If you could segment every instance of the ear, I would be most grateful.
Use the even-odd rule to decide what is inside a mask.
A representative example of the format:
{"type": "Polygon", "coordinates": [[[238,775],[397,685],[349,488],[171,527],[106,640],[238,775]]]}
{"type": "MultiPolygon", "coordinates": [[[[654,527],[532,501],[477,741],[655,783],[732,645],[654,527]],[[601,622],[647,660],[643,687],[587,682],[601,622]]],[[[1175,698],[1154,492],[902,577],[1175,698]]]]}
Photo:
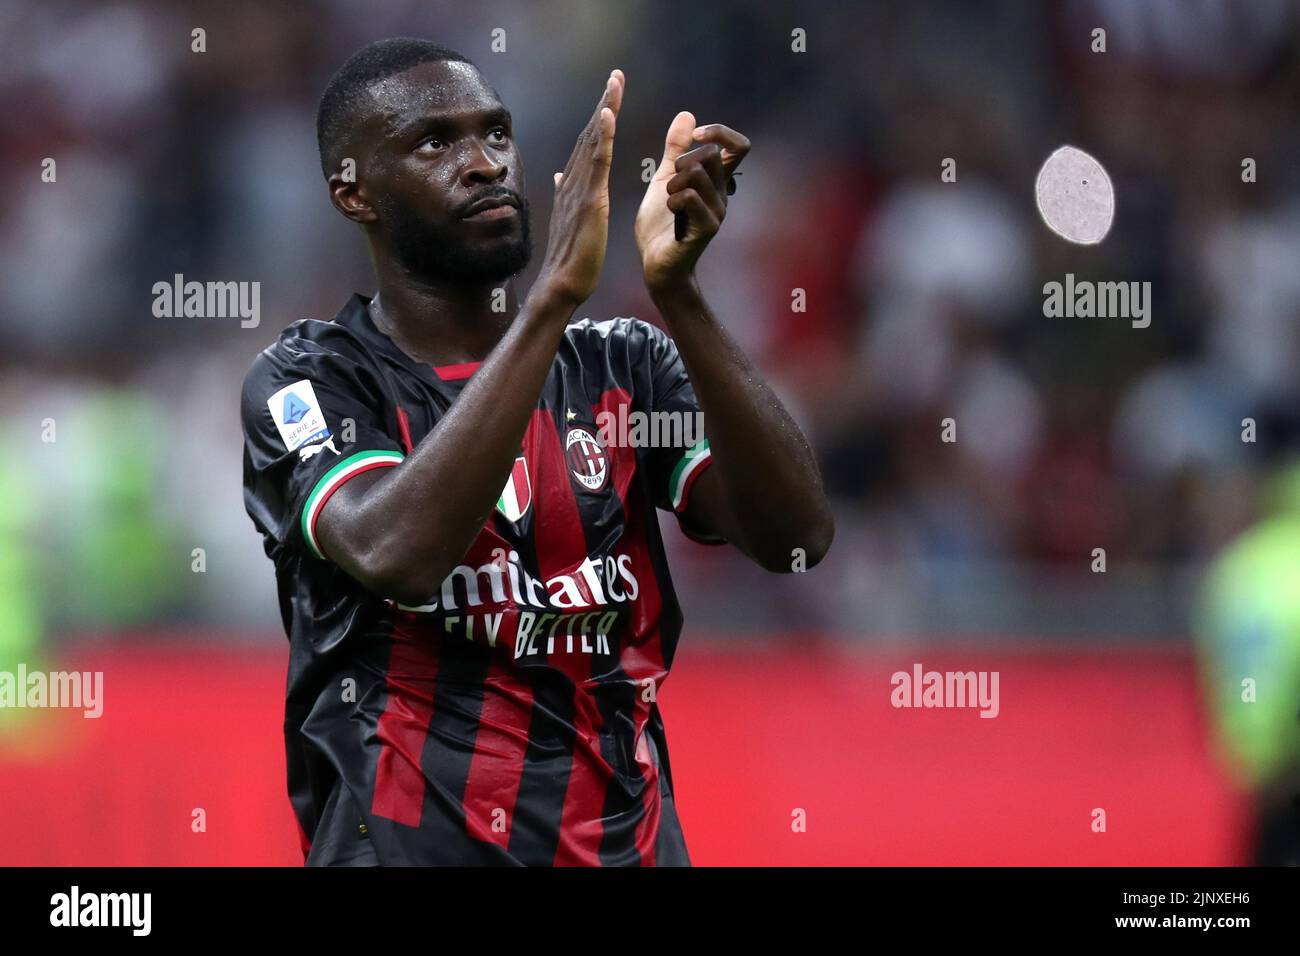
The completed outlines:
{"type": "Polygon", "coordinates": [[[332,204],[345,216],[355,222],[362,224],[373,223],[378,217],[369,201],[364,188],[354,177],[348,178],[341,173],[334,173],[328,180],[329,195],[332,204]]]}

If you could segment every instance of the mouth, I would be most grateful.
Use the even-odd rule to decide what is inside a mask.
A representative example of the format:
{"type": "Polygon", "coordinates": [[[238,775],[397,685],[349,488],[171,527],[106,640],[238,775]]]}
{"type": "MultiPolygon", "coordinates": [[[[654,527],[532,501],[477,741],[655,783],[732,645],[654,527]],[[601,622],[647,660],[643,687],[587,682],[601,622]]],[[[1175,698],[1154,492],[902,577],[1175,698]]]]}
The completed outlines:
{"type": "Polygon", "coordinates": [[[480,221],[502,219],[512,217],[518,214],[518,206],[513,198],[501,196],[494,196],[485,198],[474,203],[470,206],[462,218],[470,221],[480,221]]]}

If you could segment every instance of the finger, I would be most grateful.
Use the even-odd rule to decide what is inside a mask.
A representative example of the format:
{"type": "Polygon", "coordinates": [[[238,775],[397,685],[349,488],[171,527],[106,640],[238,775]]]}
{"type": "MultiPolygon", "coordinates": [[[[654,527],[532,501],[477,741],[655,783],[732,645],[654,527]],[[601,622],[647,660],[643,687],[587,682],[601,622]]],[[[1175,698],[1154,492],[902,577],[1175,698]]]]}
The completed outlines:
{"type": "Polygon", "coordinates": [[[607,107],[602,110],[598,131],[598,137],[593,159],[594,164],[603,168],[607,178],[612,159],[613,146],[616,122],[616,114],[612,108],[607,107]]]}
{"type": "MultiPolygon", "coordinates": [[[[702,165],[694,164],[688,166],[673,176],[666,184],[666,190],[669,196],[692,188],[696,192],[720,221],[725,215],[726,209],[725,186],[719,184],[711,173],[702,165]]],[[[717,169],[721,170],[720,161],[717,169]]]]}
{"type": "Polygon", "coordinates": [[[592,116],[579,135],[564,170],[565,175],[569,173],[584,147],[596,138],[602,112],[611,101],[621,106],[622,97],[623,75],[621,70],[614,70],[607,79],[605,87],[592,116]]]}
{"type": "Polygon", "coordinates": [[[611,72],[611,77],[615,82],[615,86],[610,92],[605,105],[609,107],[614,113],[617,116],[621,109],[625,84],[625,77],[621,69],[616,69],[611,72]]]}
{"type": "Polygon", "coordinates": [[[555,187],[558,189],[564,174],[560,172],[553,173],[553,179],[555,187]]]}
{"type": "Polygon", "coordinates": [[[711,235],[717,232],[721,222],[709,208],[699,193],[692,189],[686,189],[668,197],[667,206],[675,214],[681,214],[687,218],[690,228],[707,235],[711,235]]]}
{"type": "Polygon", "coordinates": [[[725,195],[728,173],[723,165],[721,148],[715,144],[705,144],[678,157],[674,166],[679,173],[694,168],[701,168],[712,181],[718,192],[725,195]]]}
{"type": "Polygon", "coordinates": [[[737,131],[721,124],[706,124],[695,127],[691,132],[694,140],[704,143],[714,143],[723,149],[723,165],[730,175],[750,151],[751,144],[749,139],[737,131]]]}
{"type": "Polygon", "coordinates": [[[670,125],[666,137],[663,156],[655,176],[655,180],[666,179],[673,175],[677,158],[687,151],[692,143],[691,133],[695,125],[694,114],[684,111],[678,113],[670,125]]]}
{"type": "Polygon", "coordinates": [[[606,83],[605,89],[599,101],[588,126],[593,134],[599,129],[603,112],[607,108],[617,114],[620,110],[623,96],[624,76],[621,70],[615,69],[610,73],[606,83]]]}

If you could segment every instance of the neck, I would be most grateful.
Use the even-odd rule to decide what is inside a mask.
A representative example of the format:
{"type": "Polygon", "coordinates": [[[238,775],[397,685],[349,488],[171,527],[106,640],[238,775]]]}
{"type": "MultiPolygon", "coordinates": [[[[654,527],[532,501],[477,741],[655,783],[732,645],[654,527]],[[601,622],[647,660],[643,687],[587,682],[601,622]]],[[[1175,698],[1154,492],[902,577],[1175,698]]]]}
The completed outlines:
{"type": "Polygon", "coordinates": [[[506,332],[519,308],[512,278],[481,284],[468,284],[418,278],[399,270],[380,268],[379,273],[379,292],[370,307],[372,318],[378,328],[414,360],[437,366],[483,361],[506,332]]]}

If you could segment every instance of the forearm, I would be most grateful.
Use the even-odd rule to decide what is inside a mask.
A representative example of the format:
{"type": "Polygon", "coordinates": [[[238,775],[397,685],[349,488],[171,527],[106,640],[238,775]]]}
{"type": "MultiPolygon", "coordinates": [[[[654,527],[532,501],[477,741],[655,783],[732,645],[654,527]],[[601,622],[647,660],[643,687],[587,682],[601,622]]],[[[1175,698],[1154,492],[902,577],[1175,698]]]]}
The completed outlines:
{"type": "Polygon", "coordinates": [[[676,342],[704,415],[713,469],[721,480],[732,526],[721,530],[738,546],[765,567],[788,570],[795,548],[801,548],[811,566],[828,550],[833,533],[833,521],[814,454],[805,436],[747,356],[716,319],[693,279],[650,293],[676,342]]]}
{"type": "Polygon", "coordinates": [[[346,570],[367,585],[407,604],[427,599],[465,553],[487,521],[512,468],[575,303],[535,287],[508,330],[433,429],[401,464],[331,509],[321,527],[324,549],[346,570]]]}

